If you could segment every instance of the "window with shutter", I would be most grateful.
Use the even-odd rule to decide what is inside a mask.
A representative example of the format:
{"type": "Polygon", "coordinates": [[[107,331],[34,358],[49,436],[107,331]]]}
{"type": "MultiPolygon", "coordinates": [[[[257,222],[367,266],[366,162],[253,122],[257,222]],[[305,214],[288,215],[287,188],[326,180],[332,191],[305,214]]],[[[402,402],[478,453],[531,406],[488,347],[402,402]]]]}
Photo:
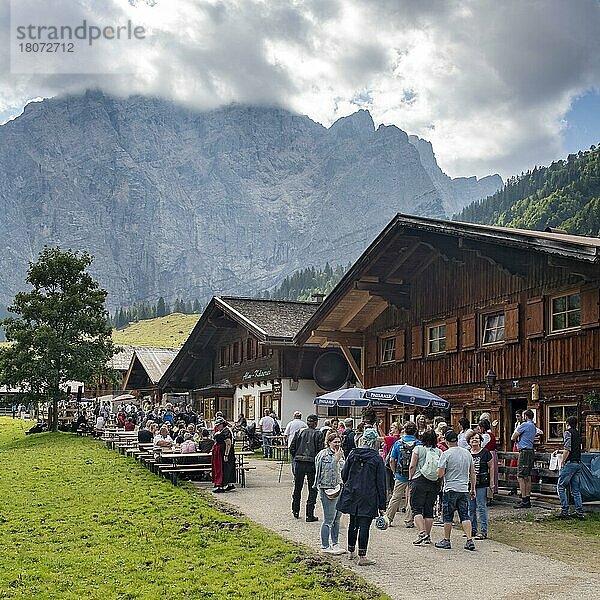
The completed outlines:
{"type": "Polygon", "coordinates": [[[416,326],[411,328],[411,358],[415,359],[418,358],[422,358],[423,354],[423,328],[420,326],[416,326]]]}
{"type": "Polygon", "coordinates": [[[579,292],[575,292],[552,297],[550,301],[550,315],[549,324],[551,333],[555,333],[564,331],[577,329],[581,327],[581,297],[579,292]]]}
{"type": "Polygon", "coordinates": [[[427,326],[427,354],[430,355],[438,354],[446,352],[446,323],[444,322],[427,326]]]}
{"type": "Polygon", "coordinates": [[[381,358],[380,362],[383,363],[391,362],[395,360],[395,348],[396,338],[392,336],[390,337],[380,338],[381,358]]]}
{"type": "Polygon", "coordinates": [[[475,334],[475,324],[476,314],[465,315],[461,320],[461,346],[462,350],[471,350],[475,348],[476,337],[475,334]]]}
{"type": "Polygon", "coordinates": [[[527,300],[526,309],[526,321],[525,325],[527,338],[536,338],[544,336],[544,324],[543,297],[535,297],[527,300]]]}
{"type": "Polygon", "coordinates": [[[483,346],[501,343],[505,341],[505,314],[502,310],[497,312],[481,315],[481,345],[483,346]]]}

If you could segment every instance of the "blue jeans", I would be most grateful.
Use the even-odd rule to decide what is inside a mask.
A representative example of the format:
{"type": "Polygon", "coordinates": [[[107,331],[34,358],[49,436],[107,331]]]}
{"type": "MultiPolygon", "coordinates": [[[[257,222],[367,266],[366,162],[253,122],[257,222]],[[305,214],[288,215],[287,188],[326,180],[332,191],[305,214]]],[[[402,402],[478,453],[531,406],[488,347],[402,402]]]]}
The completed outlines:
{"type": "Polygon", "coordinates": [[[271,444],[272,446],[272,432],[265,432],[262,436],[263,458],[270,458],[272,455],[271,444]]]}
{"type": "Polygon", "coordinates": [[[575,505],[577,514],[582,515],[583,511],[582,498],[580,490],[580,477],[581,465],[577,462],[567,462],[561,469],[559,473],[557,488],[558,495],[561,503],[563,513],[568,513],[569,509],[569,504],[567,492],[567,487],[570,487],[571,492],[575,505]]]}
{"type": "Polygon", "coordinates": [[[472,526],[472,530],[473,534],[479,532],[487,535],[488,523],[487,498],[487,487],[476,487],[476,495],[475,499],[469,499],[469,516],[472,526]],[[478,515],[480,520],[480,529],[478,529],[478,515]]]}
{"type": "Polygon", "coordinates": [[[333,499],[329,499],[326,495],[324,489],[320,489],[319,492],[324,514],[321,529],[321,538],[322,548],[328,548],[330,545],[330,538],[331,540],[331,545],[338,544],[339,538],[340,523],[341,513],[336,508],[337,503],[339,496],[333,499]]]}

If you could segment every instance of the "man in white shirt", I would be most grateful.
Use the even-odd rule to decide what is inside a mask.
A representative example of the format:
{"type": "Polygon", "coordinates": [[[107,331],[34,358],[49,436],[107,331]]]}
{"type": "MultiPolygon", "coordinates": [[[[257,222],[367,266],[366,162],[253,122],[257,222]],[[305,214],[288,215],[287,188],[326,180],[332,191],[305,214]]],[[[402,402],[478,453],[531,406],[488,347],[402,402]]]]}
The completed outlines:
{"type": "MultiPolygon", "coordinates": [[[[302,420],[302,415],[300,411],[296,411],[293,416],[294,418],[287,425],[284,432],[284,437],[287,443],[288,448],[290,447],[293,440],[297,432],[303,429],[307,428],[307,424],[302,420]]],[[[291,465],[292,473],[295,474],[295,462],[294,457],[291,457],[291,465]]]]}
{"type": "Polygon", "coordinates": [[[166,451],[172,448],[173,444],[173,441],[169,434],[168,426],[163,425],[160,429],[158,433],[154,436],[153,443],[153,450],[155,459],[159,460],[161,451],[166,451]]]}
{"type": "Polygon", "coordinates": [[[100,437],[103,435],[105,427],[105,418],[101,415],[99,415],[96,420],[96,421],[94,429],[94,434],[93,432],[94,437],[100,437]]]}
{"type": "Polygon", "coordinates": [[[259,422],[259,428],[262,435],[263,455],[264,458],[269,458],[272,456],[271,451],[271,438],[273,435],[275,422],[270,415],[270,409],[264,409],[264,415],[259,422]]]}

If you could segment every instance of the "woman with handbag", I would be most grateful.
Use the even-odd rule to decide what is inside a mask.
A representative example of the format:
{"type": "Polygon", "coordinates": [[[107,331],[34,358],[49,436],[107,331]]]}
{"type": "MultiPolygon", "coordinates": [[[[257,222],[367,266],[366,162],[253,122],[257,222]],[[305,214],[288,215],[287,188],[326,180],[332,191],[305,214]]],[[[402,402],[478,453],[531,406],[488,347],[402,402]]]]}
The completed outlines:
{"type": "Polygon", "coordinates": [[[326,447],[315,456],[315,482],[314,487],[318,490],[323,509],[323,521],[321,527],[321,546],[322,552],[332,554],[343,554],[347,552],[338,545],[341,513],[337,509],[337,504],[342,485],[341,473],[344,463],[344,456],[341,446],[341,439],[338,432],[333,430],[326,437],[326,447]]]}

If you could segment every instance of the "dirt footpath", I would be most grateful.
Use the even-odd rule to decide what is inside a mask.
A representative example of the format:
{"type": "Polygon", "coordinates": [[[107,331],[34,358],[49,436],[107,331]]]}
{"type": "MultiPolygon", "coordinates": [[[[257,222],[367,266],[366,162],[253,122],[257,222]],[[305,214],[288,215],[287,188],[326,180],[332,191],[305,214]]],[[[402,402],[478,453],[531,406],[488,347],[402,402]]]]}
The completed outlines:
{"type": "MultiPolygon", "coordinates": [[[[460,530],[454,529],[452,536],[453,549],[440,551],[432,546],[416,547],[411,544],[415,536],[415,529],[405,529],[401,513],[395,518],[396,526],[382,532],[372,526],[369,547],[369,557],[377,561],[375,566],[359,567],[348,560],[347,555],[329,558],[354,571],[386,592],[394,599],[419,598],[444,598],[450,600],[463,600],[469,596],[482,600],[561,600],[565,599],[596,600],[600,597],[600,575],[586,572],[545,557],[521,552],[492,540],[478,541],[476,551],[470,552],[463,549],[464,539],[460,530]]],[[[249,473],[247,488],[218,496],[219,500],[233,505],[251,519],[293,541],[304,543],[318,552],[320,548],[320,523],[306,523],[302,512],[300,520],[294,519],[291,513],[292,480],[289,465],[284,465],[281,483],[278,483],[279,467],[277,463],[254,460],[250,463],[257,468],[249,473]]],[[[343,516],[339,545],[346,547],[347,516],[343,516]]],[[[432,538],[434,542],[442,537],[442,527],[433,527],[432,538]]],[[[321,502],[317,501],[317,515],[322,519],[321,502]]],[[[306,487],[301,504],[304,510],[306,495],[306,487]]],[[[493,538],[493,522],[489,533],[493,538]]]]}

